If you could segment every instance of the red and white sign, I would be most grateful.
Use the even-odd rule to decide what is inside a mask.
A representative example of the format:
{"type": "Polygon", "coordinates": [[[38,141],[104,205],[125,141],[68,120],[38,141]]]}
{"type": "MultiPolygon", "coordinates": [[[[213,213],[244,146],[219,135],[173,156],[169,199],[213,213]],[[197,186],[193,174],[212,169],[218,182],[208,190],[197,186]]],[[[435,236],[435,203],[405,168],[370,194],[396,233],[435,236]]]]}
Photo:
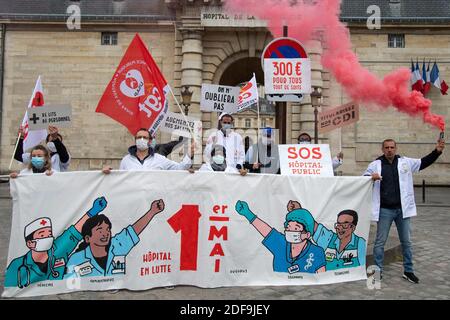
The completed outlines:
{"type": "Polygon", "coordinates": [[[331,157],[330,149],[328,144],[299,144],[295,145],[279,145],[279,149],[281,173],[283,175],[319,176],[334,176],[331,157]]]}
{"type": "Polygon", "coordinates": [[[319,119],[319,132],[327,132],[359,121],[359,105],[352,102],[332,109],[329,109],[323,112],[319,113],[318,117],[319,119]]]}
{"type": "Polygon", "coordinates": [[[263,70],[265,75],[265,94],[309,94],[311,91],[311,63],[304,48],[300,42],[293,38],[283,37],[274,40],[266,46],[261,57],[263,70]]]}
{"type": "MultiPolygon", "coordinates": [[[[23,150],[25,151],[30,149],[37,145],[47,138],[47,130],[45,129],[34,130],[30,130],[29,126],[28,117],[28,111],[27,111],[22,121],[22,126],[24,133],[23,150]]],[[[34,90],[28,105],[28,108],[40,107],[44,105],[44,101],[43,90],[41,81],[41,77],[39,76],[36,82],[34,90]]]]}
{"type": "Polygon", "coordinates": [[[296,94],[300,93],[309,94],[311,91],[311,63],[309,59],[301,59],[264,59],[265,90],[266,94],[296,94]]]}
{"type": "Polygon", "coordinates": [[[169,90],[168,84],[139,35],[136,34],[120,63],[111,81],[107,87],[97,107],[96,112],[104,113],[128,128],[131,134],[135,134],[140,128],[147,128],[153,136],[162,121],[168,109],[168,104],[166,96],[169,90]]]}

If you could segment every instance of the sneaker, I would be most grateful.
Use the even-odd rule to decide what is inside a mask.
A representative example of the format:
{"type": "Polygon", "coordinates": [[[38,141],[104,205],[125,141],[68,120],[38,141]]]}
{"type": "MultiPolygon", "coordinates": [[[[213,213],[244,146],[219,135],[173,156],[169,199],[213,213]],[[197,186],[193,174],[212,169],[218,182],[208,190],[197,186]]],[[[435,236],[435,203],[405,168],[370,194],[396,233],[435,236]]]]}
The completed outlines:
{"type": "Polygon", "coordinates": [[[413,274],[415,273],[409,272],[404,272],[403,277],[402,275],[403,279],[410,281],[408,282],[417,283],[415,284],[419,283],[419,279],[413,274]]]}

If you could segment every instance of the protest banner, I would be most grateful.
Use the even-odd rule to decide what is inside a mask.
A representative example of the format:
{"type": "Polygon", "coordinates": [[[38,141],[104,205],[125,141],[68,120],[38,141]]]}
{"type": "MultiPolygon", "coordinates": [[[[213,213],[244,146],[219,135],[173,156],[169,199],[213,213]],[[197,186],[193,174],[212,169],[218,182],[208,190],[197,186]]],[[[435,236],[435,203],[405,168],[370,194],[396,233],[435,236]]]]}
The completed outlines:
{"type": "Polygon", "coordinates": [[[329,145],[327,144],[299,144],[295,145],[279,145],[281,175],[321,176],[333,176],[333,168],[329,145]]]}
{"type": "Polygon", "coordinates": [[[329,109],[318,114],[319,123],[318,125],[319,131],[323,133],[331,131],[338,128],[352,124],[359,121],[359,105],[352,102],[335,108],[329,109]]]}
{"type": "Polygon", "coordinates": [[[106,177],[100,172],[74,172],[21,176],[11,181],[11,193],[13,200],[12,224],[3,297],[22,297],[63,293],[85,290],[107,290],[124,288],[134,290],[182,284],[208,288],[231,286],[301,285],[324,284],[366,279],[365,257],[370,224],[372,185],[371,177],[306,177],[250,174],[245,177],[235,174],[201,172],[191,173],[179,171],[120,171],[106,177]],[[344,241],[342,237],[352,237],[351,244],[342,249],[336,247],[337,239],[344,241]],[[342,233],[342,219],[356,222],[342,233]],[[48,263],[45,271],[35,262],[48,263]]]}
{"type": "Polygon", "coordinates": [[[195,133],[194,134],[194,140],[199,141],[201,137],[202,123],[200,120],[190,117],[184,117],[179,113],[175,113],[168,111],[159,129],[164,132],[168,132],[177,135],[189,138],[193,138],[191,132],[195,133]]]}
{"type": "Polygon", "coordinates": [[[41,106],[43,107],[33,109],[27,112],[28,118],[28,125],[30,130],[47,129],[50,124],[50,126],[65,127],[70,127],[72,120],[72,107],[69,105],[53,106],[47,105],[41,106]]]}
{"type": "Polygon", "coordinates": [[[237,104],[239,96],[240,88],[236,87],[218,85],[208,84],[202,84],[200,110],[208,112],[224,112],[232,114],[237,112],[237,104]]]}

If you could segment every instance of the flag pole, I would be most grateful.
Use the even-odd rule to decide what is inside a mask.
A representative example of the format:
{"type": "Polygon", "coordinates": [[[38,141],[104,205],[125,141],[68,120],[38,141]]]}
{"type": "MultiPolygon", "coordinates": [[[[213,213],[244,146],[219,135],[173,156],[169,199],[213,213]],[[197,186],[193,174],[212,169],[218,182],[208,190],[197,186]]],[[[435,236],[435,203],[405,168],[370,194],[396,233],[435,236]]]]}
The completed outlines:
{"type": "Polygon", "coordinates": [[[11,160],[9,166],[9,168],[7,169],[11,170],[12,165],[14,158],[14,156],[16,152],[18,145],[18,144],[20,140],[21,133],[19,131],[18,137],[17,137],[15,146],[14,150],[12,154],[11,160]]]}

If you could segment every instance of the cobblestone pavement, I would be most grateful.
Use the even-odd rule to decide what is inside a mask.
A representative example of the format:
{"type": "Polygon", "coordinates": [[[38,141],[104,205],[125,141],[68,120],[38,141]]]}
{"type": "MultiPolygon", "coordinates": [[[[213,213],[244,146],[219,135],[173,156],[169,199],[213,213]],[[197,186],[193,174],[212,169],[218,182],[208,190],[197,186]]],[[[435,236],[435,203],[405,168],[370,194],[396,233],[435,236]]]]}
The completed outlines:
{"type": "MultiPolygon", "coordinates": [[[[401,278],[403,270],[400,256],[393,262],[385,266],[380,289],[368,289],[367,285],[365,280],[339,284],[315,286],[290,286],[230,287],[210,289],[205,289],[189,286],[177,286],[172,290],[160,288],[143,291],[137,291],[121,290],[115,293],[105,292],[80,292],[31,298],[35,300],[60,299],[131,299],[135,300],[144,299],[156,300],[161,299],[168,299],[205,300],[212,299],[225,300],[308,299],[314,300],[323,299],[415,299],[426,300],[439,299],[446,300],[450,299],[450,188],[432,188],[427,191],[430,195],[431,203],[426,203],[418,207],[418,216],[413,218],[412,229],[412,238],[415,268],[416,275],[420,278],[420,284],[413,284],[401,278]]],[[[3,286],[11,224],[11,201],[6,183],[2,183],[0,187],[0,218],[2,222],[0,226],[0,266],[1,270],[0,281],[0,291],[3,291],[3,286]]],[[[392,228],[390,233],[396,235],[396,229],[392,228]]]]}

